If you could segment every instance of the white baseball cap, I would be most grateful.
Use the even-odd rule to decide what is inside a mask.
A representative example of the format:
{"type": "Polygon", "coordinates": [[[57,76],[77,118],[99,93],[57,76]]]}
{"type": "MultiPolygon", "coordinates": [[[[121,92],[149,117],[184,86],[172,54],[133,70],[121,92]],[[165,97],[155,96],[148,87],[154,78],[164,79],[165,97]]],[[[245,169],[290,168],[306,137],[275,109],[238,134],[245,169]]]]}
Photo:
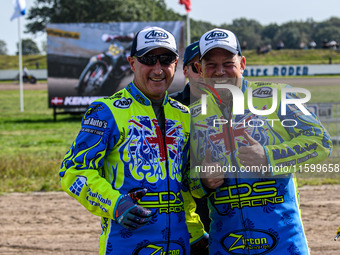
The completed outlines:
{"type": "Polygon", "coordinates": [[[150,27],[143,29],[137,33],[133,41],[130,56],[135,56],[140,57],[152,50],[158,48],[164,48],[168,49],[178,56],[178,52],[175,39],[173,35],[169,32],[162,28],[158,27],[150,27]]]}
{"type": "Polygon", "coordinates": [[[216,28],[214,29],[209,31],[202,35],[199,41],[199,59],[201,60],[206,53],[212,49],[217,48],[222,48],[234,54],[238,54],[238,55],[242,56],[241,49],[239,42],[237,38],[234,33],[228,30],[216,28]]]}

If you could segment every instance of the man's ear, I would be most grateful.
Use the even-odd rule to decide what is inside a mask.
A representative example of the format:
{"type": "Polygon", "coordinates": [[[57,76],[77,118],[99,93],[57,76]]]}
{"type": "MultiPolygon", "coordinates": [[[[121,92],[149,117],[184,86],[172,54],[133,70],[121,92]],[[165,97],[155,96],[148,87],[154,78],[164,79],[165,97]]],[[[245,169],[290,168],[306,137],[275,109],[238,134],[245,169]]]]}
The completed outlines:
{"type": "Polygon", "coordinates": [[[201,62],[195,62],[195,67],[200,75],[202,78],[203,76],[203,72],[201,62]]]}
{"type": "Polygon", "coordinates": [[[246,59],[243,55],[241,58],[240,65],[241,69],[240,67],[241,73],[242,75],[245,70],[246,64],[246,59]]]}
{"type": "Polygon", "coordinates": [[[186,66],[184,66],[183,73],[186,78],[188,78],[188,67],[186,66]]]}
{"type": "Polygon", "coordinates": [[[135,67],[134,67],[136,59],[136,58],[129,56],[128,55],[127,59],[130,65],[131,70],[134,72],[135,72],[135,67]]]}
{"type": "Polygon", "coordinates": [[[179,58],[177,57],[175,64],[175,73],[177,69],[177,63],[178,65],[179,58]]]}

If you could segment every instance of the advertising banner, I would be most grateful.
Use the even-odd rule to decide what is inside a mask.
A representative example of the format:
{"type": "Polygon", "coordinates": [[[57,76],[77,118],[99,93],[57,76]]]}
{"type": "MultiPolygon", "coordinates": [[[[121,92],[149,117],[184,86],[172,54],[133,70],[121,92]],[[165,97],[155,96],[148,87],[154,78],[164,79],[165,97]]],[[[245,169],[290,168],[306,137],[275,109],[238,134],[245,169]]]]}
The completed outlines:
{"type": "MultiPolygon", "coordinates": [[[[184,22],[180,21],[169,21],[167,22],[131,22],[109,23],[79,23],[57,24],[49,24],[46,29],[47,35],[48,91],[49,107],[64,108],[86,108],[94,100],[100,97],[109,96],[123,88],[133,80],[133,74],[126,58],[130,55],[130,51],[133,39],[136,33],[140,30],[146,27],[155,26],[161,27],[172,33],[175,37],[180,56],[180,60],[177,66],[182,66],[182,61],[184,49],[184,22]]],[[[183,89],[185,83],[185,79],[181,68],[177,68],[174,81],[169,89],[169,93],[183,89]]]]}
{"type": "Polygon", "coordinates": [[[336,75],[340,74],[340,65],[338,64],[330,65],[284,65],[262,66],[247,66],[243,75],[246,77],[259,76],[300,76],[323,75],[336,75]]]}

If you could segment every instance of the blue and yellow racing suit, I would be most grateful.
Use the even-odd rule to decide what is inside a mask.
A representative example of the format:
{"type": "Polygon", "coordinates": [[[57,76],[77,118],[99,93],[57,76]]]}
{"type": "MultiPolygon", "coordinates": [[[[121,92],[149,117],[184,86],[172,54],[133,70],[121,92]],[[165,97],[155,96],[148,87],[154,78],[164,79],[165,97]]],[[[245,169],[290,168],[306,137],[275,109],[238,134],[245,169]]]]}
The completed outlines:
{"type": "Polygon", "coordinates": [[[191,241],[195,241],[205,233],[199,218],[188,217],[188,227],[186,223],[185,212],[190,216],[189,203],[193,201],[188,189],[184,193],[182,178],[182,173],[188,162],[189,134],[190,130],[190,115],[187,108],[166,95],[163,104],[165,120],[165,136],[163,137],[150,101],[134,84],[130,83],[127,87],[110,97],[98,99],[92,103],[83,117],[79,134],[64,158],[59,174],[62,187],[69,195],[76,199],[89,211],[93,214],[101,217],[102,232],[100,237],[99,254],[190,254],[189,237],[188,228],[192,236],[191,241]],[[148,224],[136,230],[128,230],[121,226],[115,219],[115,211],[119,197],[140,188],[147,188],[147,194],[138,201],[139,206],[150,209],[155,214],[148,224]]]}
{"type": "MultiPolygon", "coordinates": [[[[244,114],[225,116],[216,98],[212,93],[207,95],[207,114],[203,116],[200,100],[190,106],[193,129],[191,133],[191,143],[193,155],[198,162],[191,169],[190,187],[193,195],[198,198],[208,196],[208,204],[212,221],[210,227],[209,255],[228,254],[274,254],[305,255],[309,253],[299,208],[299,198],[294,171],[299,170],[304,163],[315,164],[327,158],[331,152],[332,144],[329,135],[315,115],[304,115],[298,107],[288,104],[286,108],[286,116],[281,114],[282,103],[279,99],[274,112],[268,115],[255,115],[249,109],[247,100],[250,87],[252,91],[252,100],[254,108],[258,110],[269,110],[273,103],[272,97],[275,87],[277,91],[277,98],[281,98],[281,89],[287,85],[262,82],[249,82],[243,79],[241,89],[244,95],[244,114]],[[242,146],[249,146],[249,142],[244,137],[245,131],[264,147],[269,165],[257,168],[251,168],[243,166],[238,158],[238,149],[242,146]],[[211,162],[220,162],[223,168],[217,169],[225,173],[224,184],[215,190],[208,190],[200,181],[198,173],[206,171],[201,163],[205,156],[207,150],[211,151],[211,162]]],[[[298,95],[288,93],[287,98],[293,98],[298,95]]]]}

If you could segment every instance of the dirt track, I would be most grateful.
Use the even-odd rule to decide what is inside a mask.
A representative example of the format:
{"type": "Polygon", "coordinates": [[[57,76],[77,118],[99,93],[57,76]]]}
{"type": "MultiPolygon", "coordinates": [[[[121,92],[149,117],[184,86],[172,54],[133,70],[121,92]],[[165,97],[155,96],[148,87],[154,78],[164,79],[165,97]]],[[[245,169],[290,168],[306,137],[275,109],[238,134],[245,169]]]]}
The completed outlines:
{"type": "MultiPolygon", "coordinates": [[[[12,255],[16,254],[31,255],[40,255],[53,254],[58,255],[65,254],[69,255],[90,254],[98,254],[98,239],[101,231],[99,218],[89,213],[75,200],[63,192],[50,192],[46,193],[30,193],[26,194],[16,193],[8,194],[0,197],[0,206],[1,210],[0,221],[0,254],[12,255]]],[[[339,212],[340,204],[340,185],[334,186],[307,186],[300,189],[301,199],[301,210],[305,229],[312,255],[332,255],[339,254],[340,246],[340,240],[336,242],[333,240],[340,221],[340,216],[339,212]]]]}
{"type": "MultiPolygon", "coordinates": [[[[58,255],[65,254],[69,255],[90,254],[98,254],[98,239],[101,231],[99,218],[92,215],[73,199],[63,192],[50,192],[46,193],[30,193],[26,194],[16,193],[0,196],[0,254],[9,255],[19,254],[28,255],[44,255],[49,254],[58,255]]],[[[340,248],[340,239],[336,243],[333,239],[340,222],[340,185],[328,186],[304,187],[300,189],[301,199],[301,210],[305,229],[312,255],[332,255],[339,254],[340,248]]],[[[39,83],[35,85],[24,84],[24,90],[38,90],[47,89],[46,83],[39,83]]],[[[0,90],[19,89],[19,84],[0,84],[0,90]]],[[[327,80],[335,85],[340,84],[338,79],[327,80]]],[[[320,79],[314,85],[322,84],[320,79]]]]}

